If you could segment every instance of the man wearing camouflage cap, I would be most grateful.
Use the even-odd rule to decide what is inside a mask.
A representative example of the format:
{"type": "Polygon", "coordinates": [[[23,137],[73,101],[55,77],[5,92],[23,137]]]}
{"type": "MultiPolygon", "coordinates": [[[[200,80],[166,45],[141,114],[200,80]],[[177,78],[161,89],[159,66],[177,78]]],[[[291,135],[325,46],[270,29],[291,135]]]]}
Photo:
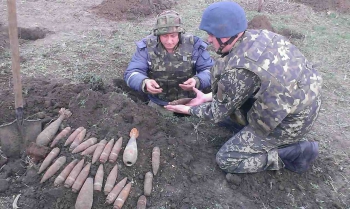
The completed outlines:
{"type": "Polygon", "coordinates": [[[164,112],[172,113],[163,108],[168,102],[185,97],[194,97],[192,90],[193,87],[203,89],[210,86],[210,69],[214,64],[209,54],[206,50],[207,44],[198,37],[189,34],[185,34],[182,25],[182,21],[180,15],[174,11],[165,11],[157,16],[157,20],[152,34],[137,42],[137,50],[127,68],[124,74],[124,79],[129,87],[137,91],[141,91],[147,93],[150,100],[149,105],[155,107],[164,114],[164,112]]]}
{"type": "Polygon", "coordinates": [[[318,142],[303,141],[302,136],[310,130],[318,115],[321,103],[320,93],[322,81],[320,75],[302,53],[283,36],[264,30],[248,30],[246,17],[243,8],[234,2],[225,1],[212,4],[204,11],[199,28],[208,33],[208,40],[222,57],[215,61],[215,66],[211,69],[212,83],[212,93],[204,94],[194,89],[197,93],[197,97],[185,105],[167,105],[167,109],[177,112],[190,114],[195,116],[220,122],[229,117],[231,126],[237,129],[235,133],[220,149],[216,156],[216,160],[220,168],[229,173],[252,173],[267,170],[278,170],[283,168],[300,173],[307,170],[318,155],[318,142]]]}

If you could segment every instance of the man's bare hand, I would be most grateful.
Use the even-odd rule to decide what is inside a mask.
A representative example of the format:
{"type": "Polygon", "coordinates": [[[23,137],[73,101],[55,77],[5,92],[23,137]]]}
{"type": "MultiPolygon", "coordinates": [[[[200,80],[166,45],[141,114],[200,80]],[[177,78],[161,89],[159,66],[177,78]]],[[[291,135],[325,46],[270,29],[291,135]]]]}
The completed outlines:
{"type": "Polygon", "coordinates": [[[182,99],[175,100],[171,102],[169,102],[169,105],[185,105],[190,102],[193,98],[180,98],[182,99]]]}
{"type": "Polygon", "coordinates": [[[162,89],[163,90],[154,79],[146,79],[145,81],[146,91],[152,94],[157,94],[162,93],[162,89]]]}
{"type": "Polygon", "coordinates": [[[189,112],[190,108],[189,106],[181,105],[168,105],[164,106],[167,110],[175,112],[185,114],[189,114],[187,115],[191,114],[189,112]]]}
{"type": "Polygon", "coordinates": [[[196,80],[194,78],[190,78],[186,81],[182,83],[184,84],[179,84],[180,87],[185,91],[192,91],[192,88],[196,86],[196,80]]]}

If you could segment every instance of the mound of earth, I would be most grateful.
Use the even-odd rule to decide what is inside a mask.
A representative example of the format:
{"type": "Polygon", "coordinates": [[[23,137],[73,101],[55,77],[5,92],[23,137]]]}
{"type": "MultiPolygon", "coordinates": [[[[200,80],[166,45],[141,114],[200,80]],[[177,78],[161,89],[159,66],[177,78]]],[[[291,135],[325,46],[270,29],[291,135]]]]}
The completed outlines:
{"type": "MultiPolygon", "coordinates": [[[[170,208],[190,208],[194,205],[198,208],[260,208],[262,203],[276,208],[290,205],[284,198],[287,193],[292,195],[296,205],[306,204],[312,208],[318,205],[316,196],[312,189],[311,180],[316,184],[321,183],[326,177],[335,175],[334,171],[328,169],[327,165],[334,163],[330,160],[321,164],[317,161],[317,166],[322,167],[323,172],[307,172],[301,175],[284,170],[276,172],[263,172],[256,174],[227,175],[217,167],[215,160],[215,155],[218,150],[232,134],[228,130],[210,123],[201,121],[188,117],[177,117],[163,118],[145,104],[144,98],[136,94],[132,95],[125,95],[129,91],[124,85],[122,80],[115,80],[114,85],[100,85],[97,89],[93,83],[71,84],[64,80],[51,80],[47,78],[23,78],[23,88],[25,104],[24,115],[33,119],[41,118],[44,124],[57,118],[58,110],[62,107],[70,109],[73,114],[68,120],[63,122],[61,129],[67,126],[75,129],[81,126],[86,128],[90,136],[94,136],[100,140],[123,137],[123,149],[129,140],[129,133],[132,128],[137,128],[140,133],[138,140],[138,159],[135,165],[127,168],[123,163],[121,153],[117,161],[119,167],[117,182],[126,177],[132,182],[132,189],[124,208],[135,208],[138,197],[143,194],[144,174],[151,170],[151,154],[153,147],[158,146],[161,151],[161,164],[159,173],[154,177],[152,193],[147,202],[148,208],[159,208],[163,206],[170,208]]],[[[65,187],[54,187],[53,182],[58,173],[43,184],[39,184],[42,174],[37,174],[39,165],[33,164],[30,158],[23,156],[22,159],[8,159],[4,161],[0,171],[0,188],[1,196],[10,196],[14,194],[21,194],[18,203],[19,207],[50,209],[59,209],[72,208],[78,195],[65,187]]],[[[2,99],[0,106],[0,124],[4,124],[15,119],[14,102],[9,76],[0,75],[1,86],[0,95],[2,99]]],[[[61,150],[59,156],[67,156],[67,164],[74,159],[83,159],[79,154],[72,154],[64,145],[65,138],[57,145],[61,150]]],[[[106,197],[103,193],[94,191],[93,208],[105,208],[106,197]]],[[[340,204],[336,198],[329,197],[328,209],[340,204]]],[[[105,179],[113,167],[113,163],[104,163],[105,179]]],[[[94,177],[100,163],[96,163],[91,168],[89,176],[94,177]]],[[[91,155],[84,158],[87,162],[91,162],[91,155]]],[[[4,204],[2,208],[11,207],[4,204]]],[[[316,195],[326,195],[326,192],[316,195]]]]}
{"type": "Polygon", "coordinates": [[[311,6],[315,11],[326,11],[333,10],[345,13],[349,13],[350,11],[350,0],[325,0],[321,1],[315,0],[296,0],[296,2],[299,2],[303,4],[311,6]]]}
{"type": "Polygon", "coordinates": [[[282,35],[289,39],[293,44],[295,40],[296,39],[302,39],[305,37],[304,35],[287,28],[284,28],[278,31],[273,28],[272,25],[269,20],[265,15],[257,15],[253,17],[253,19],[248,22],[248,28],[251,29],[262,29],[271,31],[282,35]]]}
{"type": "Polygon", "coordinates": [[[177,2],[174,0],[121,0],[117,1],[111,0],[105,0],[99,5],[92,9],[97,13],[97,14],[107,19],[116,20],[116,21],[125,19],[132,20],[136,19],[139,17],[144,17],[154,13],[157,14],[164,10],[172,8],[177,2]]]}

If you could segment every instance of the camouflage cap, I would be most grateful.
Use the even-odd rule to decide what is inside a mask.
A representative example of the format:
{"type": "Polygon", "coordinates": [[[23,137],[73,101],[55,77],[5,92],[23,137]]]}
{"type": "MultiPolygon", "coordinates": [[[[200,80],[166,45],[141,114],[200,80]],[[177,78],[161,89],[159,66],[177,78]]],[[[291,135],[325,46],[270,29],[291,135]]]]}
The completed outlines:
{"type": "Polygon", "coordinates": [[[158,15],[157,18],[156,23],[153,29],[153,32],[156,36],[165,34],[177,32],[181,33],[185,31],[184,30],[182,27],[182,21],[180,16],[177,12],[169,10],[167,11],[165,11],[158,15]]]}

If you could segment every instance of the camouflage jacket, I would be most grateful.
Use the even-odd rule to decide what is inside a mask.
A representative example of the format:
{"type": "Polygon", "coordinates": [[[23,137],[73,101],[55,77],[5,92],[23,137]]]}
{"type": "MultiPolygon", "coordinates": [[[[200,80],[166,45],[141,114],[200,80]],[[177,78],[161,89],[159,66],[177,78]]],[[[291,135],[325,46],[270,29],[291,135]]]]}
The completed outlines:
{"type": "Polygon", "coordinates": [[[231,114],[244,103],[249,96],[253,95],[256,100],[247,115],[249,124],[257,131],[259,135],[266,136],[274,130],[284,119],[288,114],[296,114],[310,105],[320,93],[322,79],[318,73],[307,60],[301,52],[284,37],[274,33],[264,30],[247,30],[240,40],[235,45],[228,55],[216,61],[211,73],[214,79],[212,87],[213,91],[213,101],[210,103],[191,108],[190,113],[202,117],[209,118],[219,121],[231,114]],[[257,80],[253,74],[257,75],[259,79],[257,80]]]}
{"type": "MultiPolygon", "coordinates": [[[[163,89],[163,92],[176,91],[175,95],[179,89],[174,89],[173,86],[175,86],[194,76],[198,78],[199,82],[199,89],[203,89],[210,86],[210,69],[214,63],[209,54],[206,50],[207,44],[198,37],[190,35],[182,35],[179,45],[174,54],[167,53],[158,42],[156,36],[150,35],[136,43],[137,47],[137,51],[134,55],[129,65],[124,74],[124,79],[129,87],[138,91],[142,91],[142,83],[145,78],[154,78],[163,89]]],[[[160,98],[167,100],[174,99],[164,94],[160,98]]],[[[179,94],[179,97],[183,97],[184,95],[179,94]]]]}

